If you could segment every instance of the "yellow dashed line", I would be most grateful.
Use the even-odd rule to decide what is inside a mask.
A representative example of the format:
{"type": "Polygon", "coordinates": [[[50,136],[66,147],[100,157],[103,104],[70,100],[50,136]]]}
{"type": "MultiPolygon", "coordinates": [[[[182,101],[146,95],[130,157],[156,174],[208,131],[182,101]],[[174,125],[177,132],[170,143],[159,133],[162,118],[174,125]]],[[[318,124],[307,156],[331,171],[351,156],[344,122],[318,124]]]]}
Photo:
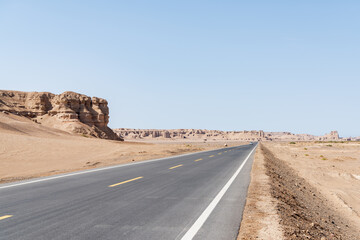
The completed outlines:
{"type": "Polygon", "coordinates": [[[142,178],[144,177],[139,177],[131,179],[130,179],[122,182],[111,185],[108,186],[111,187],[112,187],[120,185],[126,183],[137,180],[142,178]]]}
{"type": "Polygon", "coordinates": [[[0,219],[1,220],[9,218],[13,216],[14,215],[4,215],[6,216],[1,216],[0,219]]]}
{"type": "Polygon", "coordinates": [[[172,169],[183,166],[182,164],[168,168],[171,169],[172,169]]]}
{"type": "Polygon", "coordinates": [[[216,155],[210,155],[212,156],[208,156],[211,158],[215,156],[216,155]]]}
{"type": "Polygon", "coordinates": [[[221,153],[221,152],[217,154],[219,155],[223,154],[221,153]]]}
{"type": "Polygon", "coordinates": [[[203,160],[202,158],[195,160],[195,162],[203,160]]]}

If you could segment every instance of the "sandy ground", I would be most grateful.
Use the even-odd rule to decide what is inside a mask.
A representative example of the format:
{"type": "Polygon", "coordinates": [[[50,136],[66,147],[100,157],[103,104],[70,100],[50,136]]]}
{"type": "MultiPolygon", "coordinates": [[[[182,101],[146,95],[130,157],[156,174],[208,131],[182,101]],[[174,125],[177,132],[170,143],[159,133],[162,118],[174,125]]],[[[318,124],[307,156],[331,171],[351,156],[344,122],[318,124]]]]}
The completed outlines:
{"type": "Polygon", "coordinates": [[[353,222],[360,230],[360,143],[356,142],[348,142],[344,143],[304,143],[288,144],[290,143],[265,144],[277,157],[283,160],[296,170],[300,176],[307,180],[310,184],[318,189],[326,198],[329,202],[329,205],[341,215],[353,222]]]}
{"type": "Polygon", "coordinates": [[[332,239],[346,239],[353,240],[360,239],[360,226],[359,207],[360,181],[358,177],[360,168],[360,144],[355,142],[349,143],[297,143],[293,144],[287,143],[271,143],[267,142],[258,148],[252,172],[252,176],[242,224],[239,235],[239,239],[317,239],[321,240],[332,239]],[[270,230],[278,229],[283,235],[266,234],[270,230]],[[273,219],[269,223],[268,219],[273,219]]]}
{"type": "MultiPolygon", "coordinates": [[[[25,118],[10,114],[0,113],[0,183],[15,181],[37,177],[93,168],[126,163],[136,161],[140,161],[187,153],[214,149],[224,147],[224,142],[210,143],[145,143],[123,142],[99,139],[86,136],[75,136],[68,133],[43,126],[25,118]]],[[[241,145],[239,142],[228,143],[228,146],[241,145]]]]}
{"type": "MultiPolygon", "coordinates": [[[[360,143],[354,143],[276,143],[266,142],[257,150],[252,172],[247,202],[238,239],[350,239],[360,239],[360,162],[360,143]]],[[[25,118],[9,114],[0,113],[0,182],[8,182],[92,168],[157,158],[192,152],[215,149],[223,147],[225,142],[214,142],[208,143],[196,142],[121,142],[98,139],[85,136],[74,135],[37,124],[25,118]]],[[[227,142],[228,146],[234,146],[244,144],[239,142],[227,142]]]]}
{"type": "Polygon", "coordinates": [[[271,190],[269,177],[266,175],[266,171],[263,154],[259,146],[256,151],[255,157],[251,173],[251,182],[249,186],[247,199],[246,202],[246,206],[243,213],[243,218],[238,236],[238,240],[268,239],[278,240],[283,239],[283,232],[280,224],[280,218],[277,213],[276,208],[277,200],[271,196],[270,190],[271,190]]]}

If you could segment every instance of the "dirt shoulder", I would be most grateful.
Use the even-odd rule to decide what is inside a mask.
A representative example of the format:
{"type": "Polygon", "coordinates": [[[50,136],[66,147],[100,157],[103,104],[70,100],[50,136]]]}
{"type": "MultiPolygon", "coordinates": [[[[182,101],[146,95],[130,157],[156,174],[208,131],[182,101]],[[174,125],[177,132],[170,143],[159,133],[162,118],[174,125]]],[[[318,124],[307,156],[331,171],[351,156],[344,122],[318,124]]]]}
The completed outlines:
{"type": "Polygon", "coordinates": [[[328,204],[334,209],[341,213],[341,215],[357,225],[360,230],[360,143],[356,142],[323,142],[296,142],[295,144],[283,143],[266,143],[266,147],[278,158],[284,161],[296,171],[298,175],[304,178],[324,196],[328,200],[328,204]]]}
{"type": "MultiPolygon", "coordinates": [[[[283,149],[289,149],[289,142],[282,146],[283,143],[267,143],[259,145],[252,171],[252,178],[249,189],[247,201],[239,234],[239,239],[317,239],[321,240],[332,239],[347,239],[356,240],[360,236],[359,229],[356,222],[342,211],[334,206],[333,201],[329,198],[327,194],[323,194],[321,187],[312,185],[312,179],[307,175],[303,175],[293,168],[296,164],[288,164],[289,159],[293,159],[294,150],[286,151],[283,149]],[[282,150],[281,159],[276,156],[273,152],[279,153],[277,148],[280,144],[282,150]]],[[[306,170],[319,174],[316,163],[306,170]]],[[[324,148],[321,145],[319,149],[324,148]]]]}
{"type": "Polygon", "coordinates": [[[357,229],[345,218],[328,204],[328,200],[314,187],[309,184],[305,179],[299,176],[295,170],[289,167],[287,163],[274,156],[266,147],[262,146],[265,159],[265,165],[267,170],[267,174],[271,180],[271,195],[278,200],[277,211],[281,219],[280,223],[284,231],[285,239],[349,239],[353,240],[357,239],[357,229]]]}
{"type": "Polygon", "coordinates": [[[238,240],[268,239],[274,239],[278,240],[283,239],[283,234],[282,229],[279,223],[280,219],[276,210],[277,200],[271,196],[270,178],[266,175],[265,160],[261,149],[259,146],[256,151],[251,173],[251,181],[249,186],[245,209],[243,213],[243,218],[238,236],[238,240]]]}

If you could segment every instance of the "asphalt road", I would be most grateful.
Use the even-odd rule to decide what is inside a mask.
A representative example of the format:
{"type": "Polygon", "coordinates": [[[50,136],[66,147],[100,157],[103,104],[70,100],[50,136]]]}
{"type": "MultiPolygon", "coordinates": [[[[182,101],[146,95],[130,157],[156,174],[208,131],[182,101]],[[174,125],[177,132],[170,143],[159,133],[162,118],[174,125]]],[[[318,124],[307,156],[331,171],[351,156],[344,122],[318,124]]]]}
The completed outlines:
{"type": "Polygon", "coordinates": [[[242,146],[192,154],[164,159],[93,170],[15,183],[0,185],[0,239],[33,240],[68,240],[129,239],[166,240],[177,239],[181,240],[200,239],[212,240],[235,239],[237,235],[246,198],[254,152],[256,145],[242,146]]]}

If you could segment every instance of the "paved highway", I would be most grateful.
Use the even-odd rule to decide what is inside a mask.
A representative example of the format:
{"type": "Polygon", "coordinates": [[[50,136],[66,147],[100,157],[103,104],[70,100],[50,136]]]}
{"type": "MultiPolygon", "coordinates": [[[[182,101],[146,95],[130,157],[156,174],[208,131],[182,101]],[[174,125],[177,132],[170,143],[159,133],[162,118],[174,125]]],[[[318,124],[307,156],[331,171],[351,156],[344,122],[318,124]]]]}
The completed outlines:
{"type": "Polygon", "coordinates": [[[238,231],[245,202],[254,152],[256,145],[240,146],[156,160],[92,170],[21,182],[0,185],[0,239],[33,240],[88,240],[109,239],[139,240],[143,239],[152,240],[167,240],[176,239],[180,240],[201,239],[212,240],[235,239],[238,231]]]}

